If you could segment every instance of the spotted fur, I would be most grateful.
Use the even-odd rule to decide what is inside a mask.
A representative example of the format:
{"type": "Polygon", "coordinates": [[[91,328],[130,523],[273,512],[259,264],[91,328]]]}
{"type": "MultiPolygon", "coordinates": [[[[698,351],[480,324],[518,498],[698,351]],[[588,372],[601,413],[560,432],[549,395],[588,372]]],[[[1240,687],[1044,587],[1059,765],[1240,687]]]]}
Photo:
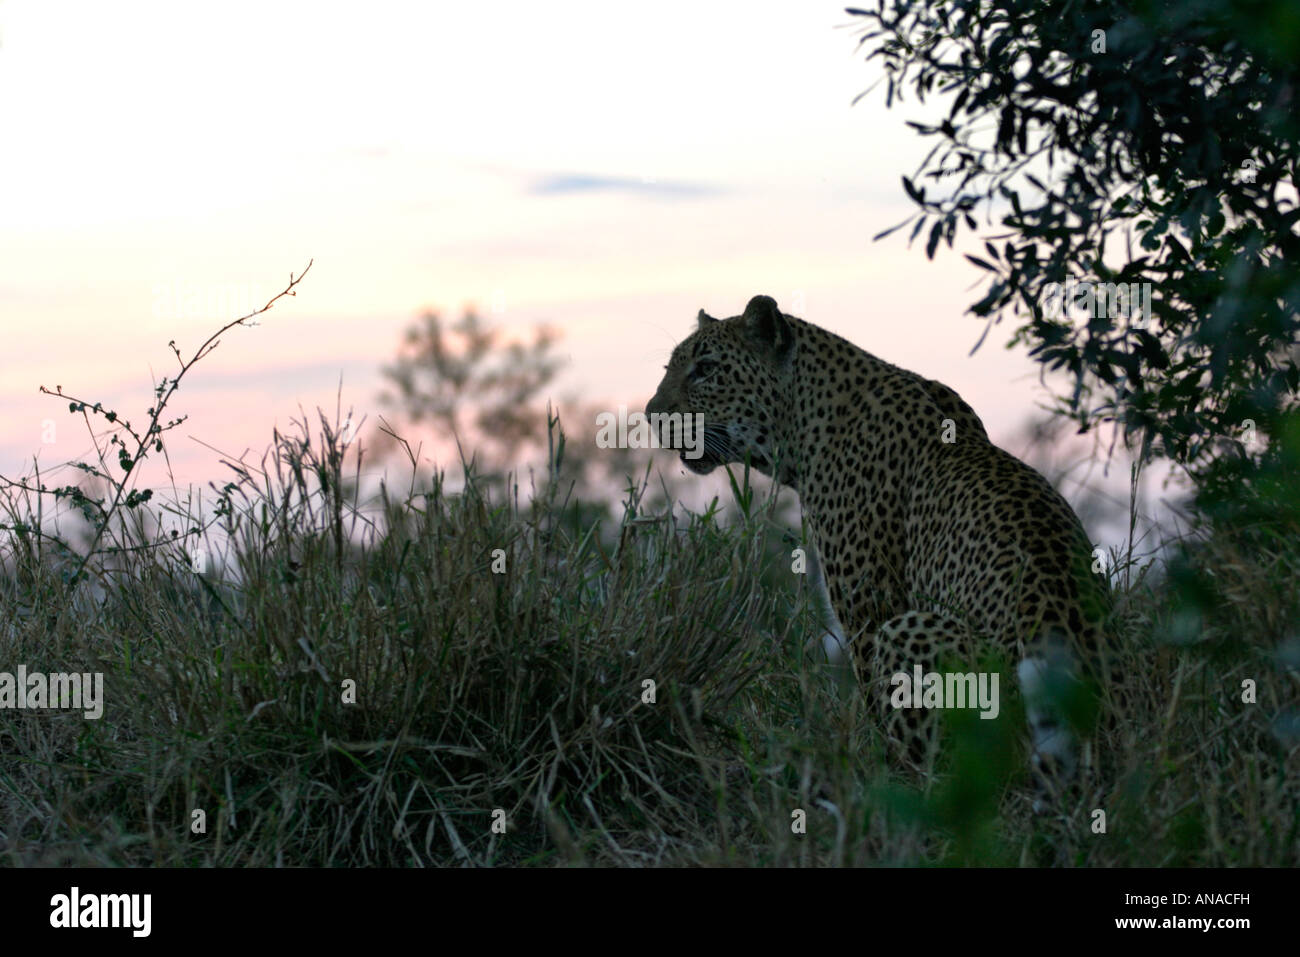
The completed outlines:
{"type": "Polygon", "coordinates": [[[700,311],[697,331],[677,346],[647,413],[704,413],[704,456],[681,461],[701,475],[725,463],[744,461],[799,492],[806,528],[819,555],[831,607],[851,649],[855,673],[900,757],[914,765],[931,753],[935,724],[931,712],[900,711],[889,706],[888,679],[895,671],[934,670],[949,656],[972,663],[983,641],[1009,651],[1019,666],[1004,690],[1018,683],[1025,697],[1033,762],[1048,785],[1072,772],[1078,750],[1052,689],[1104,670],[1102,625],[1109,599],[1103,578],[1091,571],[1091,545],[1072,509],[1040,474],[991,442],[977,414],[950,388],[883,361],[822,328],[782,313],[770,296],[756,296],[741,316],[719,321],[700,311]]]}

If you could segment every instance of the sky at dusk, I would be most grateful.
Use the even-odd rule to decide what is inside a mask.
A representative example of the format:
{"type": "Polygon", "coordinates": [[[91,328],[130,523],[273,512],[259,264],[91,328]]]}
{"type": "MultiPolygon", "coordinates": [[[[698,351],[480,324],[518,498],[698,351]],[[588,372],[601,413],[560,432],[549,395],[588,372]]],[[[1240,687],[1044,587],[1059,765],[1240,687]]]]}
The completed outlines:
{"type": "Polygon", "coordinates": [[[981,273],[954,250],[929,261],[900,234],[873,244],[870,237],[911,212],[899,183],[930,146],[903,124],[924,115],[912,101],[886,112],[882,87],[853,106],[853,99],[881,75],[856,52],[858,30],[840,3],[289,3],[85,3],[0,0],[0,436],[0,474],[24,475],[37,452],[44,468],[84,455],[91,446],[65,404],[37,393],[57,385],[143,418],[155,379],[176,371],[168,339],[187,354],[224,322],[262,303],[313,260],[309,277],[254,328],[233,330],[177,392],[175,413],[190,415],[169,446],[177,481],[201,483],[223,475],[217,451],[261,450],[300,410],[342,402],[375,422],[381,365],[393,358],[405,326],[427,308],[453,318],[471,304],[510,335],[526,337],[539,321],[557,326],[568,365],[554,390],[638,408],[652,394],[674,342],[690,333],[697,310],[734,316],[755,293],[772,294],[784,310],[834,330],[881,357],[952,385],[981,413],[993,437],[1007,445],[1044,397],[1033,362],[1003,348],[1010,327],[998,327],[972,358],[983,325],[964,311],[977,298],[981,273]]]}

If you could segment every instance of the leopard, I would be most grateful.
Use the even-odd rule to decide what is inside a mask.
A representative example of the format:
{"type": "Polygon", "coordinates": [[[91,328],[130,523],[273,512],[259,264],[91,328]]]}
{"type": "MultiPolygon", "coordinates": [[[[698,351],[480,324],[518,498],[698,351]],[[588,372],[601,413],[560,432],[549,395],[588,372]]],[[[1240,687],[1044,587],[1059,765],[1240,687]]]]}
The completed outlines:
{"type": "Polygon", "coordinates": [[[1040,473],[991,441],[980,417],[952,388],[882,360],[833,332],[781,311],[773,297],[757,294],[738,316],[718,320],[700,309],[694,332],[676,346],[645,412],[664,445],[679,445],[681,462],[693,474],[706,475],[722,466],[743,463],[796,492],[819,586],[832,613],[831,632],[843,636],[856,683],[878,721],[891,758],[912,771],[933,773],[940,724],[935,708],[899,707],[902,676],[934,673],[947,662],[972,660],[991,647],[1015,674],[1000,686],[1019,690],[1025,719],[1020,734],[1036,786],[1035,811],[1043,811],[1074,780],[1081,763],[1092,768],[1100,701],[1122,681],[1107,620],[1113,602],[1090,540],[1074,510],[1040,473]],[[702,438],[688,446],[667,427],[676,414],[703,416],[702,438]],[[1094,708],[1071,709],[1080,688],[1094,708]]]}

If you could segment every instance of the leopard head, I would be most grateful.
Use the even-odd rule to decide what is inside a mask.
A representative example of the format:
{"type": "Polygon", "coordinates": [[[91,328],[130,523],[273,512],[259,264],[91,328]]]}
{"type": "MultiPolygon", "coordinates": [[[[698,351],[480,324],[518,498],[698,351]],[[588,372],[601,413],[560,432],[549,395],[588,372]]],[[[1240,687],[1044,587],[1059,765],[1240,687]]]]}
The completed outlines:
{"type": "Polygon", "coordinates": [[[680,457],[687,468],[698,474],[708,474],[720,465],[746,460],[769,476],[783,435],[782,424],[788,416],[797,340],[793,320],[781,313],[771,296],[753,296],[742,315],[720,320],[699,311],[697,330],[675,348],[660,386],[645,409],[653,425],[658,421],[662,443],[681,448],[680,457]],[[665,416],[702,414],[703,418],[703,441],[681,442],[682,435],[670,435],[665,416]]]}

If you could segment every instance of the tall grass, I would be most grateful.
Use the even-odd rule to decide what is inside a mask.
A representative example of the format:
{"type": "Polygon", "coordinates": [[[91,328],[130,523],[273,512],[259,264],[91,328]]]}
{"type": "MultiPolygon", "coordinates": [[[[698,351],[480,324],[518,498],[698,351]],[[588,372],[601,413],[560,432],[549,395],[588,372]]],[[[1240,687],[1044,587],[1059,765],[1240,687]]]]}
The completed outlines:
{"type": "MultiPolygon", "coordinates": [[[[644,510],[646,482],[630,484],[615,528],[584,525],[556,482],[528,490],[480,481],[471,468],[419,479],[411,453],[405,482],[362,493],[362,460],[338,414],[278,434],[257,466],[238,464],[208,515],[193,505],[136,500],[107,518],[93,507],[78,510],[111,526],[77,542],[51,529],[39,480],[10,483],[0,507],[0,671],[104,673],[107,705],[99,721],[68,711],[0,710],[0,859],[12,864],[291,866],[1039,864],[1070,865],[1294,865],[1300,857],[1296,742],[1284,733],[1297,673],[1278,645],[1297,621],[1296,551],[1246,552],[1223,534],[1196,552],[1196,574],[1217,578],[1219,599],[1203,608],[1178,583],[1125,574],[1116,608],[1127,668],[1143,692],[1121,735],[1118,779],[1047,816],[1035,816],[1014,701],[995,723],[957,714],[946,726],[947,761],[925,781],[894,775],[862,698],[803,651],[821,629],[774,516],[775,504],[738,479],[731,516],[644,510]],[[1259,686],[1255,705],[1241,701],[1245,678],[1259,686]]],[[[103,471],[110,501],[129,496],[103,471]]]]}

